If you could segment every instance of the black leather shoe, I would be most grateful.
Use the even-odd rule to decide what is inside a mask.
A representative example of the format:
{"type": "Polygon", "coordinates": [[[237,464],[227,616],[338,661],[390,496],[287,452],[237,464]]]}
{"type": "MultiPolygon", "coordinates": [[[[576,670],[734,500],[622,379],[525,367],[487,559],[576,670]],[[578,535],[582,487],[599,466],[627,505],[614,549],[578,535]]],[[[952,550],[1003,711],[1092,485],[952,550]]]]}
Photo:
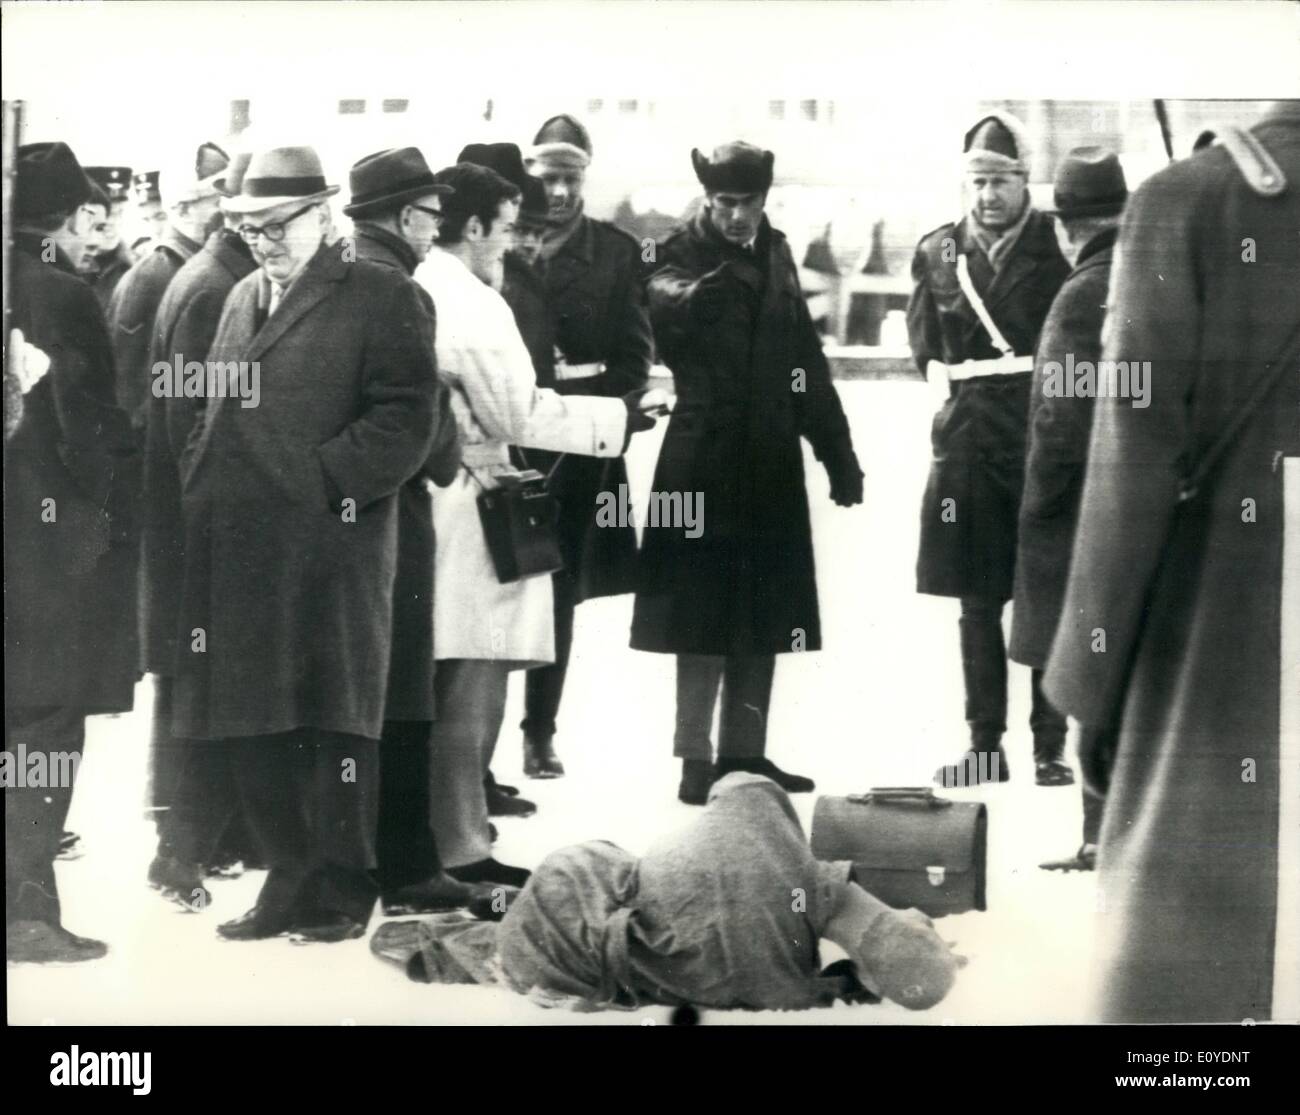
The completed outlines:
{"type": "Polygon", "coordinates": [[[957,763],[945,765],[937,770],[933,781],[945,788],[963,788],[989,783],[1009,782],[1010,774],[1005,755],[999,746],[996,750],[988,751],[968,750],[957,763]]]}
{"type": "Polygon", "coordinates": [[[704,805],[707,801],[708,794],[717,776],[713,762],[701,759],[682,759],[682,776],[678,793],[679,800],[689,805],[704,805]]]}
{"type": "Polygon", "coordinates": [[[211,895],[205,886],[201,868],[197,865],[162,855],[157,855],[149,867],[147,875],[149,885],[160,891],[164,896],[191,910],[201,911],[211,903],[211,895]]]}
{"type": "Polygon", "coordinates": [[[267,939],[283,935],[291,928],[290,921],[286,916],[269,912],[259,906],[255,906],[240,917],[217,926],[217,932],[222,938],[234,941],[246,941],[267,939]]]}
{"type": "Polygon", "coordinates": [[[562,764],[554,752],[552,736],[535,736],[525,733],[523,742],[524,756],[524,771],[527,777],[542,779],[562,777],[565,772],[562,764]]]}
{"type": "Polygon", "coordinates": [[[443,912],[463,908],[475,897],[477,888],[459,881],[443,872],[431,878],[390,891],[381,896],[381,908],[385,916],[402,916],[443,912]]]}
{"type": "Polygon", "coordinates": [[[537,805],[532,801],[519,796],[512,797],[500,792],[499,788],[494,787],[487,790],[486,797],[487,811],[490,816],[530,817],[537,812],[537,805]]]}
{"type": "Polygon", "coordinates": [[[800,793],[815,791],[815,782],[809,778],[785,772],[765,757],[747,758],[718,759],[718,778],[734,771],[743,771],[766,777],[775,782],[788,793],[800,793]]]}
{"type": "Polygon", "coordinates": [[[531,875],[530,871],[500,863],[491,857],[477,862],[447,869],[448,873],[454,878],[464,883],[488,883],[522,888],[527,882],[531,875]]]}
{"type": "Polygon", "coordinates": [[[319,943],[336,943],[365,936],[367,924],[343,913],[323,913],[316,916],[308,915],[301,924],[295,925],[290,934],[290,942],[294,944],[319,943]]]}
{"type": "Polygon", "coordinates": [[[78,963],[101,958],[107,954],[108,946],[104,942],[76,935],[60,926],[37,920],[17,920],[6,924],[7,963],[35,963],[56,965],[78,963]]]}
{"type": "Polygon", "coordinates": [[[499,783],[491,771],[489,770],[484,780],[485,789],[490,793],[493,788],[501,793],[511,797],[518,796],[520,792],[519,788],[513,785],[499,783]]]}

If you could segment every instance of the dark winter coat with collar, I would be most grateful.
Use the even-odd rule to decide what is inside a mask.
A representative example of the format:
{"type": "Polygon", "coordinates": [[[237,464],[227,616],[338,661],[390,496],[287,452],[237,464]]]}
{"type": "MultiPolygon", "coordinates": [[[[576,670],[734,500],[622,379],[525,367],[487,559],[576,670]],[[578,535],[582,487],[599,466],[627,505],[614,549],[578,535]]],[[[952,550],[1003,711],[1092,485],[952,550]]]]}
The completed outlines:
{"type": "Polygon", "coordinates": [[[821,638],[814,559],[801,438],[807,438],[820,461],[834,461],[852,449],[849,428],[817,334],[810,319],[786,237],[763,220],[752,256],[719,237],[703,213],[659,246],[658,266],[647,285],[658,350],[673,373],[677,399],[662,445],[652,487],[655,493],[676,493],[703,501],[699,537],[689,537],[683,523],[646,527],[643,536],[640,583],[635,604],[631,646],[663,653],[770,654],[819,649],[821,638]],[[725,306],[717,320],[703,321],[690,308],[700,278],[728,261],[725,306]]]}
{"type": "Polygon", "coordinates": [[[92,290],[61,253],[51,256],[39,234],[18,232],[12,262],[10,326],[49,358],[49,369],[24,397],[22,417],[4,445],[5,652],[6,704],[14,706],[64,706],[99,713],[131,709],[137,672],[136,601],[139,455],[127,415],[115,404],[112,355],[106,321],[92,290]]]}
{"type": "Polygon", "coordinates": [[[156,313],[149,356],[150,390],[146,406],[143,525],[141,557],[141,670],[167,676],[174,674],[178,615],[184,575],[184,534],[178,461],[202,407],[201,400],[153,392],[153,366],[160,362],[206,361],[228,294],[238,280],[255,270],[251,254],[235,232],[223,229],[213,233],[202,249],[180,268],[166,290],[156,313]]]}
{"type": "Polygon", "coordinates": [[[1109,228],[1091,239],[1080,251],[1076,264],[1054,301],[1038,342],[1029,409],[1029,443],[1019,521],[1012,630],[1008,653],[1012,660],[1040,669],[1045,666],[1062,605],[1084,477],[1094,403],[1094,397],[1048,393],[1047,363],[1065,364],[1069,355],[1075,363],[1099,361],[1111,262],[1118,230],[1109,228]]]}
{"type": "MultiPolygon", "coordinates": [[[[945,596],[983,596],[1005,601],[1012,594],[1018,513],[1022,488],[1031,374],[1027,373],[955,381],[950,397],[935,415],[931,429],[932,463],[922,506],[917,578],[918,592],[945,596]]],[[[971,279],[995,323],[1018,356],[1032,356],[1045,316],[1070,269],[1057,244],[1051,217],[1032,211],[1018,239],[996,274],[972,234],[969,216],[928,233],[918,245],[912,267],[914,289],[907,313],[910,346],[922,373],[931,359],[951,364],[999,357],[999,352],[960,287],[956,261],[961,254],[968,258],[971,279]]]]}
{"type": "MultiPolygon", "coordinates": [[[[432,720],[435,712],[433,685],[435,666],[433,621],[436,545],[429,481],[445,487],[459,468],[460,440],[446,385],[439,378],[435,384],[435,436],[424,468],[399,490],[398,557],[393,596],[392,647],[385,720],[432,720]]],[[[413,250],[395,233],[360,220],[353,225],[358,259],[374,262],[410,278],[418,262],[413,250]]],[[[429,320],[431,336],[436,342],[436,309],[429,293],[412,279],[411,286],[429,320]]]]}
{"type": "Polygon", "coordinates": [[[209,400],[180,460],[187,550],[173,732],[185,738],[251,737],[309,727],[378,739],[384,717],[392,639],[393,590],[398,560],[398,491],[425,464],[434,433],[435,383],[430,322],[408,278],[373,262],[347,259],[351,244],[323,244],[291,285],[274,313],[261,322],[263,273],[257,271],[238,282],[226,301],[209,360],[258,363],[260,402],[252,408],[231,397],[209,400]]]}

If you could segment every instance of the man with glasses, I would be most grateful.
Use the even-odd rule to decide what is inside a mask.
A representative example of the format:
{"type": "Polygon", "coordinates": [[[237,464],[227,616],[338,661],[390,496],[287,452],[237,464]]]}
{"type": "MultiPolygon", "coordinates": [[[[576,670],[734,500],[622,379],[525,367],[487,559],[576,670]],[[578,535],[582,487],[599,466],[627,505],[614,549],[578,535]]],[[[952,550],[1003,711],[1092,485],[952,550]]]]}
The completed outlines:
{"type": "Polygon", "coordinates": [[[399,489],[425,465],[438,422],[430,322],[406,276],[354,256],[351,244],[334,244],[328,200],[340,187],[327,184],[319,158],[310,147],[284,147],[253,154],[237,196],[225,200],[260,269],[237,283],[226,301],[208,361],[259,379],[256,401],[222,392],[207,400],[180,461],[186,554],[173,731],[182,738],[228,741],[242,806],[269,872],[254,909],[218,929],[227,940],[254,940],[293,932],[302,941],[338,941],[364,934],[377,892],[373,878],[378,796],[378,755],[391,655],[394,581],[398,563],[399,489]]]}
{"type": "MultiPolygon", "coordinates": [[[[450,877],[442,868],[429,814],[429,734],[435,713],[434,694],[433,620],[435,537],[428,481],[445,487],[455,476],[460,456],[460,443],[446,385],[437,381],[439,425],[429,456],[421,470],[399,490],[397,574],[393,592],[392,651],[380,751],[379,825],[376,850],[382,907],[386,915],[436,912],[465,905],[475,889],[450,877]]],[[[350,171],[351,202],[343,212],[352,219],[357,259],[372,261],[408,278],[428,320],[431,336],[437,331],[433,297],[410,277],[429,253],[442,222],[441,201],[453,188],[437,182],[422,153],[413,147],[378,152],[357,162],[350,171]]]]}

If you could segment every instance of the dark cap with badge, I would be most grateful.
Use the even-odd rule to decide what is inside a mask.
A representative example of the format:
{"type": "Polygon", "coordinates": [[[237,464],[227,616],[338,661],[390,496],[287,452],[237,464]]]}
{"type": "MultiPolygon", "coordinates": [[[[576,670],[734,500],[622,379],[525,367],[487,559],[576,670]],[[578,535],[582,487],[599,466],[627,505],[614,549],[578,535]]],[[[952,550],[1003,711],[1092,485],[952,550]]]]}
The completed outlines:
{"type": "Polygon", "coordinates": [[[159,186],[160,176],[160,171],[145,171],[135,173],[132,178],[132,188],[136,202],[161,202],[161,194],[159,186]]]}
{"type": "Polygon", "coordinates": [[[725,192],[743,194],[768,192],[773,182],[774,154],[742,141],[735,141],[715,148],[710,158],[706,158],[698,149],[692,149],[691,156],[696,176],[707,192],[725,192]]]}
{"type": "Polygon", "coordinates": [[[1128,199],[1128,189],[1123,169],[1115,152],[1098,146],[1084,146],[1070,150],[1058,169],[1054,181],[1053,207],[1044,211],[1065,220],[1086,217],[1119,215],[1128,199]]]}
{"type": "Polygon", "coordinates": [[[130,193],[132,178],[131,168],[124,166],[88,166],[83,168],[87,176],[101,188],[113,203],[127,200],[130,193]]]}

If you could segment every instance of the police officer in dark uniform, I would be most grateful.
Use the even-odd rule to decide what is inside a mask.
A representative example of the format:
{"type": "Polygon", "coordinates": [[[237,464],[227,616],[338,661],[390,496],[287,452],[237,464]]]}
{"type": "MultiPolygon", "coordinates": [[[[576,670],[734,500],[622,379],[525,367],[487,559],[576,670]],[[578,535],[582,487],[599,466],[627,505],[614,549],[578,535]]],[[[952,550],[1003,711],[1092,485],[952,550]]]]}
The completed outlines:
{"type": "MultiPolygon", "coordinates": [[[[557,352],[554,387],[559,393],[622,397],[646,384],[653,345],[641,283],[641,248],[629,234],[583,213],[582,190],[593,147],[585,127],[572,116],[559,115],[542,124],[526,161],[527,169],[545,185],[549,208],[539,265],[557,352]]],[[[566,568],[554,575],[556,663],[528,671],[524,733],[525,773],[532,777],[558,777],[565,772],[551,745],[568,664],[575,606],[585,599],[628,593],[635,588],[636,537],[633,525],[597,528],[595,521],[598,494],[628,483],[623,458],[606,460],[568,455],[559,460],[550,454],[529,450],[528,463],[544,472],[552,471],[551,488],[560,506],[559,534],[566,568]]]]}
{"type": "Polygon", "coordinates": [[[134,173],[131,182],[131,190],[133,202],[129,227],[124,238],[135,260],[139,260],[148,254],[154,243],[163,236],[167,222],[166,213],[162,201],[160,187],[160,171],[154,170],[134,173]]]}
{"type": "Polygon", "coordinates": [[[130,167],[116,166],[92,166],[84,168],[86,173],[107,195],[109,207],[107,215],[110,235],[87,262],[88,270],[86,277],[91,282],[101,306],[106,312],[117,285],[137,259],[124,242],[123,223],[130,200],[132,175],[130,167]]]}
{"type": "MultiPolygon", "coordinates": [[[[941,768],[935,779],[948,786],[1010,777],[1000,741],[1006,727],[1007,659],[1001,623],[1002,606],[1012,596],[1018,517],[1023,477],[1034,348],[1047,313],[1070,268],[1058,246],[1051,218],[1033,210],[1027,190],[1028,146],[1022,124],[1009,114],[994,113],[978,121],[965,135],[965,186],[970,210],[960,221],[943,225],[922,238],[913,260],[914,291],[907,313],[911,350],[918,366],[945,399],[932,425],[933,458],[922,508],[918,592],[961,599],[960,637],[971,748],[960,763],[941,768]]],[[[1033,671],[1031,723],[1036,763],[1047,769],[1063,752],[1067,723],[1041,695],[1041,671],[1033,671]]]]}

